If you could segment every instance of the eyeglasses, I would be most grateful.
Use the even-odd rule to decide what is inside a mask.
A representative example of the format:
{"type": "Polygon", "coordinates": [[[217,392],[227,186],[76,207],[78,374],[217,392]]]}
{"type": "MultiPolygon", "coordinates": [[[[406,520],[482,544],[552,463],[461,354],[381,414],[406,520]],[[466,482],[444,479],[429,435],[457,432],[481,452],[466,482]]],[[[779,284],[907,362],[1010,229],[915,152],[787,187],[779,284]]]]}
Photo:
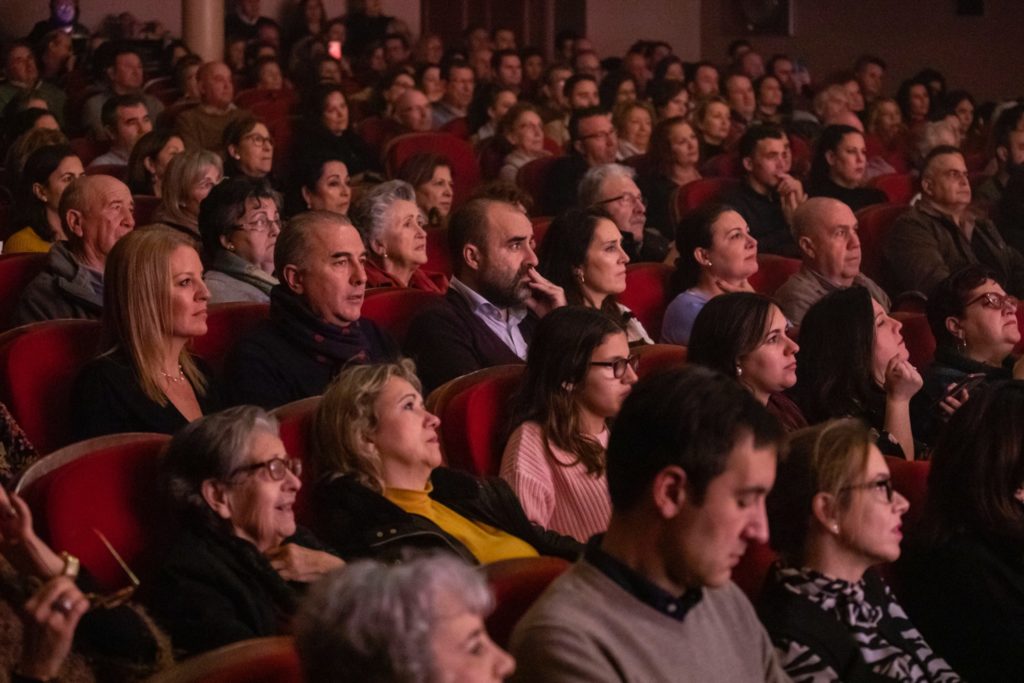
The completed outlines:
{"type": "Polygon", "coordinates": [[[894,496],[894,488],[891,478],[885,478],[874,481],[860,484],[849,485],[839,489],[842,492],[861,489],[875,492],[876,498],[881,499],[884,495],[884,500],[888,503],[892,504],[894,496]]]}
{"type": "Polygon", "coordinates": [[[275,232],[280,232],[283,222],[279,219],[272,220],[264,216],[261,216],[248,223],[242,224],[237,224],[233,226],[236,230],[242,230],[257,233],[269,232],[272,228],[275,232]]]}
{"type": "Polygon", "coordinates": [[[607,140],[613,139],[617,137],[617,131],[613,128],[607,131],[597,132],[579,137],[579,140],[583,141],[596,138],[601,138],[607,140]]]}
{"type": "Polygon", "coordinates": [[[243,466],[235,469],[228,476],[229,480],[240,474],[257,472],[265,467],[271,480],[276,481],[280,481],[284,479],[288,471],[297,477],[301,477],[302,471],[302,462],[294,458],[283,458],[277,457],[266,461],[243,466]]]}
{"type": "Polygon", "coordinates": [[[1019,301],[1016,297],[1006,294],[1001,295],[994,292],[987,292],[973,299],[965,304],[965,308],[976,303],[981,303],[983,307],[995,310],[1011,310],[1015,311],[1018,307],[1019,301]]]}
{"type": "Polygon", "coordinates": [[[619,379],[625,375],[627,367],[637,374],[639,367],[639,356],[635,355],[630,356],[609,361],[591,361],[590,366],[611,367],[614,378],[619,379]]]}
{"type": "Polygon", "coordinates": [[[261,146],[265,144],[274,145],[274,140],[270,137],[261,135],[256,133],[253,133],[242,137],[242,140],[251,140],[256,146],[261,146]]]}
{"type": "Polygon", "coordinates": [[[623,202],[627,202],[635,206],[642,207],[646,207],[647,203],[644,197],[640,194],[628,193],[624,193],[617,196],[599,201],[594,204],[594,206],[599,206],[622,201],[623,202]]]}

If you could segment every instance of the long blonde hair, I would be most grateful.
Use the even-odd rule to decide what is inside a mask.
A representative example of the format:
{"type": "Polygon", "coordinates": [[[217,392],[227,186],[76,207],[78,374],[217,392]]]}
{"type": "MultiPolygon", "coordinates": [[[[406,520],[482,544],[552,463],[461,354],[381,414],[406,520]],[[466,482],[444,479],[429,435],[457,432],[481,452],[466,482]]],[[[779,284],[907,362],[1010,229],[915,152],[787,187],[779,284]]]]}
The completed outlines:
{"type": "MultiPolygon", "coordinates": [[[[152,400],[162,406],[167,405],[167,398],[160,387],[163,342],[172,332],[171,272],[169,263],[172,253],[181,246],[195,249],[194,243],[185,235],[165,227],[153,227],[134,231],[117,241],[106,260],[104,280],[104,306],[102,324],[102,348],[111,350],[120,349],[127,354],[135,370],[144,393],[152,400]]],[[[179,364],[198,395],[205,395],[206,380],[187,351],[183,349],[179,357],[179,364]]]]}

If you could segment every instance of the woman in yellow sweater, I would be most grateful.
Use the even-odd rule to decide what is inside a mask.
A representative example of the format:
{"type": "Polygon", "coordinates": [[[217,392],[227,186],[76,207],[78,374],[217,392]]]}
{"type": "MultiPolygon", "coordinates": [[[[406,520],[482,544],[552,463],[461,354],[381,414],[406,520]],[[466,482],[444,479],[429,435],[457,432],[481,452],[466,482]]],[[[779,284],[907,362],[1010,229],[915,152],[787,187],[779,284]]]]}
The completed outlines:
{"type": "Polygon", "coordinates": [[[26,161],[16,195],[15,224],[25,226],[10,237],[4,244],[3,253],[47,252],[55,241],[64,239],[64,233],[58,209],[61,197],[66,186],[74,179],[84,174],[83,164],[68,145],[49,145],[40,148],[31,154],[26,161]]]}

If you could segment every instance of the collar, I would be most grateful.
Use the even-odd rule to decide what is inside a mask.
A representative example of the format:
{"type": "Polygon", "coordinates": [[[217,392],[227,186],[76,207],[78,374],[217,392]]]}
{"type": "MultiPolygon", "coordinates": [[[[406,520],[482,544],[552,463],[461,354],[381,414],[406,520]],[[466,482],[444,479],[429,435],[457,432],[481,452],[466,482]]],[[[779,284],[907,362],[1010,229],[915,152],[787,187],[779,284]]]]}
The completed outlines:
{"type": "Polygon", "coordinates": [[[511,325],[518,326],[528,315],[528,309],[523,305],[506,308],[499,308],[460,280],[453,276],[448,287],[454,290],[467,300],[473,313],[477,315],[482,315],[489,318],[500,320],[511,325]]]}
{"type": "Polygon", "coordinates": [[[387,499],[407,512],[428,516],[432,505],[432,500],[430,495],[433,490],[433,485],[428,481],[426,488],[415,490],[387,487],[383,494],[387,499]]]}
{"type": "Polygon", "coordinates": [[[604,534],[597,534],[587,543],[584,555],[584,559],[635,598],[666,616],[680,622],[684,620],[687,613],[699,603],[703,596],[703,589],[699,588],[688,590],[681,596],[674,596],[653,583],[640,574],[600,548],[604,534]]]}
{"type": "Polygon", "coordinates": [[[974,218],[969,209],[963,212],[960,224],[955,220],[951,214],[935,204],[929,197],[922,195],[915,207],[927,215],[941,219],[958,228],[962,226],[969,226],[974,224],[974,218]]]}

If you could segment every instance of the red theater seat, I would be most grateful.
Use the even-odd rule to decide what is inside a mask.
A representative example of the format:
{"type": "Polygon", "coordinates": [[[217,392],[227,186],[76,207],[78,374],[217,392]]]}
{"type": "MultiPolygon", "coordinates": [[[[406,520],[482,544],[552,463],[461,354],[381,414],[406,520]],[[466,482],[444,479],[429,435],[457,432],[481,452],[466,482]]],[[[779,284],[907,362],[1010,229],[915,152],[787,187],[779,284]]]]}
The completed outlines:
{"type": "Polygon", "coordinates": [[[758,271],[749,278],[750,283],[755,291],[770,297],[794,274],[800,269],[801,260],[770,254],[758,254],[757,258],[758,264],[758,271]]]}
{"type": "Polygon", "coordinates": [[[665,310],[670,300],[670,281],[673,270],[671,266],[661,263],[638,263],[627,266],[626,281],[626,289],[619,298],[620,302],[631,310],[654,340],[660,338],[662,322],[665,310]]]}
{"type": "Polygon", "coordinates": [[[227,355],[237,342],[246,335],[260,322],[269,317],[269,304],[253,302],[233,302],[209,306],[207,321],[207,334],[192,341],[191,350],[207,362],[216,376],[220,373],[227,355]]]}
{"type": "Polygon", "coordinates": [[[769,544],[754,543],[748,546],[746,551],[739,563],[732,571],[732,581],[743,590],[752,603],[756,604],[762,590],[765,579],[772,564],[778,559],[778,555],[769,544]]]}
{"type": "Polygon", "coordinates": [[[516,184],[533,197],[533,206],[532,211],[534,215],[541,215],[543,211],[544,188],[546,187],[552,166],[558,158],[553,156],[535,159],[523,165],[517,173],[516,184]]]}
{"type": "Polygon", "coordinates": [[[395,177],[397,170],[414,154],[427,152],[441,155],[447,158],[450,163],[454,182],[454,206],[458,206],[464,202],[476,188],[481,178],[480,169],[472,147],[467,141],[446,133],[431,132],[427,133],[409,133],[397,136],[389,141],[384,151],[385,166],[388,177],[395,177]]]}
{"type": "Polygon", "coordinates": [[[498,474],[504,443],[500,442],[506,425],[509,400],[521,380],[526,365],[504,365],[483,369],[452,380],[434,390],[427,399],[427,408],[441,419],[440,433],[442,450],[448,466],[480,476],[493,476],[498,474]]]}
{"type": "Polygon", "coordinates": [[[82,564],[107,592],[130,585],[130,579],[93,530],[99,530],[136,574],[145,574],[166,536],[166,520],[157,486],[157,470],[160,452],[171,437],[161,434],[117,434],[104,436],[77,443],[55,452],[38,462],[26,471],[19,489],[33,510],[36,527],[52,547],[67,551],[79,558],[82,564]]]}
{"type": "Polygon", "coordinates": [[[539,216],[531,218],[533,229],[536,249],[540,247],[552,222],[553,218],[549,216],[539,216]]]}
{"type": "Polygon", "coordinates": [[[451,120],[438,128],[438,132],[450,134],[464,140],[468,140],[471,134],[469,128],[467,117],[459,117],[451,120]]]}
{"type": "Polygon", "coordinates": [[[149,683],[302,683],[306,682],[292,636],[278,636],[247,640],[222,647],[183,661],[149,679],[149,683]]]}
{"type": "Polygon", "coordinates": [[[0,331],[7,330],[19,300],[21,293],[29,283],[45,266],[47,254],[41,253],[0,254],[0,331]]]}
{"type": "Polygon", "coordinates": [[[861,244],[862,254],[861,272],[877,282],[881,283],[883,279],[883,272],[882,247],[886,233],[900,216],[910,208],[903,204],[889,203],[868,206],[855,213],[859,226],[859,236],[861,244]]]}
{"type": "Polygon", "coordinates": [[[94,164],[86,167],[85,174],[90,176],[99,175],[107,175],[115,178],[123,182],[127,181],[128,170],[126,165],[116,164],[94,164]]]}
{"type": "Polygon", "coordinates": [[[910,173],[904,174],[894,173],[877,176],[868,182],[869,186],[883,191],[888,197],[890,202],[899,204],[908,205],[917,190],[915,178],[910,173]]]}
{"type": "Polygon", "coordinates": [[[684,346],[672,344],[647,344],[634,347],[633,352],[639,356],[639,367],[638,374],[641,379],[656,373],[685,365],[687,357],[687,350],[684,346]]]}
{"type": "Polygon", "coordinates": [[[279,435],[289,456],[299,459],[303,464],[303,474],[301,478],[305,486],[299,492],[295,508],[296,516],[300,523],[309,525],[311,521],[308,503],[308,496],[312,485],[311,440],[312,421],[321,401],[321,396],[314,396],[288,403],[273,410],[272,415],[276,417],[279,423],[279,435]]]}
{"type": "Polygon", "coordinates": [[[81,368],[97,354],[100,334],[100,322],[88,320],[54,320],[27,325],[7,332],[0,339],[0,396],[37,450],[43,455],[72,442],[72,407],[70,396],[71,387],[81,368]]]}
{"type": "Polygon", "coordinates": [[[79,137],[69,139],[69,145],[81,161],[85,168],[96,158],[106,153],[110,147],[110,141],[96,141],[89,137],[79,137]]]}
{"type": "Polygon", "coordinates": [[[888,464],[894,488],[910,502],[910,508],[903,518],[904,525],[909,529],[913,528],[921,520],[927,497],[927,484],[931,465],[930,461],[915,461],[909,462],[900,458],[886,456],[886,463],[888,464]]]}
{"type": "Polygon", "coordinates": [[[537,557],[506,560],[486,565],[483,570],[495,597],[495,608],[486,621],[487,630],[492,639],[501,647],[507,647],[509,639],[515,626],[532,604],[554,580],[569,568],[570,563],[563,559],[552,557],[537,557]]]}
{"type": "Polygon", "coordinates": [[[404,342],[410,323],[416,314],[439,299],[443,295],[412,288],[380,288],[367,290],[361,312],[362,316],[372,321],[389,333],[400,345],[404,342]]]}
{"type": "Polygon", "coordinates": [[[155,211],[160,204],[161,198],[149,195],[134,195],[133,198],[135,223],[137,227],[145,226],[152,223],[152,217],[155,211]]]}
{"type": "Polygon", "coordinates": [[[920,370],[927,368],[933,361],[936,347],[936,343],[925,315],[918,313],[895,312],[891,315],[903,324],[901,332],[907,348],[911,364],[920,370]]]}
{"type": "Polygon", "coordinates": [[[450,278],[453,272],[447,237],[447,228],[433,228],[427,230],[426,248],[427,252],[427,261],[422,267],[428,271],[441,272],[450,278]]]}
{"type": "Polygon", "coordinates": [[[672,219],[676,223],[688,213],[706,204],[716,201],[720,201],[724,195],[739,186],[740,181],[734,178],[720,177],[713,177],[696,180],[679,187],[672,203],[672,219]]]}

